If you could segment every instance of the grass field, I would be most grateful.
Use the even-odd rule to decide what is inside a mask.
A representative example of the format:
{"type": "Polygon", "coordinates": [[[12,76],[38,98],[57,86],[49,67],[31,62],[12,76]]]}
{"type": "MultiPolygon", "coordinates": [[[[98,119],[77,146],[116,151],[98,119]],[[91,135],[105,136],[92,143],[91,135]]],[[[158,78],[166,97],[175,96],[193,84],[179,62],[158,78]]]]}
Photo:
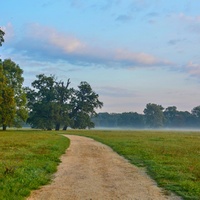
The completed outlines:
{"type": "Polygon", "coordinates": [[[78,130],[69,130],[65,132],[51,132],[27,130],[11,130],[4,132],[0,130],[0,200],[20,200],[29,195],[31,190],[35,189],[42,185],[47,184],[51,179],[52,173],[56,171],[56,167],[60,162],[59,157],[69,145],[69,140],[59,134],[76,134],[91,137],[111,147],[115,151],[126,158],[132,163],[140,167],[145,167],[150,175],[160,186],[181,196],[185,199],[192,200],[200,200],[200,132],[184,132],[138,131],[124,131],[78,130]]]}
{"type": "Polygon", "coordinates": [[[27,130],[9,130],[5,132],[0,131],[0,200],[20,200],[29,195],[31,190],[35,189],[42,185],[47,184],[51,180],[51,176],[56,170],[56,168],[60,161],[59,158],[65,151],[69,145],[69,141],[67,138],[57,134],[54,132],[37,131],[27,130]]]}
{"type": "Polygon", "coordinates": [[[91,137],[107,145],[134,164],[140,167],[146,167],[148,174],[157,182],[159,186],[174,192],[179,195],[188,200],[200,200],[200,132],[188,132],[144,131],[110,131],[90,130],[86,131],[76,130],[68,130],[67,134],[77,134],[91,137]]]}

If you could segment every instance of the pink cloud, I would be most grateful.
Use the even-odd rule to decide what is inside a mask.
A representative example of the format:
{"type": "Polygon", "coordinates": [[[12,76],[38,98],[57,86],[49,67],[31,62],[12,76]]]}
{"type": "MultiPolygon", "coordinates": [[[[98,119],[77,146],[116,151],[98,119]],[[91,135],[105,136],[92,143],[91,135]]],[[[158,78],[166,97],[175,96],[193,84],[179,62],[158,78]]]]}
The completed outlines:
{"type": "Polygon", "coordinates": [[[179,19],[185,22],[194,23],[199,23],[200,21],[200,15],[194,16],[185,15],[184,13],[180,13],[178,16],[179,19]]]}
{"type": "Polygon", "coordinates": [[[56,47],[63,50],[64,52],[69,53],[80,51],[85,45],[84,43],[72,35],[66,34],[61,33],[52,28],[48,27],[45,27],[38,24],[32,24],[28,26],[27,33],[32,37],[37,40],[42,40],[47,42],[48,44],[56,47]]]}
{"type": "Polygon", "coordinates": [[[186,67],[186,69],[190,74],[194,76],[198,76],[199,78],[200,74],[200,64],[195,63],[194,64],[191,60],[186,67]]]}
{"type": "Polygon", "coordinates": [[[117,48],[119,49],[103,47],[107,45],[98,46],[94,46],[88,42],[82,40],[71,34],[58,32],[56,29],[49,27],[42,26],[38,24],[31,24],[26,28],[25,35],[26,40],[22,40],[20,44],[16,45],[16,49],[17,48],[21,47],[23,51],[30,51],[30,57],[34,54],[33,50],[38,55],[49,57],[53,57],[60,60],[64,59],[73,62],[89,64],[111,65],[114,66],[131,68],[140,67],[153,67],[171,65],[173,64],[168,61],[156,57],[156,56],[142,52],[136,52],[121,48],[117,48]]]}

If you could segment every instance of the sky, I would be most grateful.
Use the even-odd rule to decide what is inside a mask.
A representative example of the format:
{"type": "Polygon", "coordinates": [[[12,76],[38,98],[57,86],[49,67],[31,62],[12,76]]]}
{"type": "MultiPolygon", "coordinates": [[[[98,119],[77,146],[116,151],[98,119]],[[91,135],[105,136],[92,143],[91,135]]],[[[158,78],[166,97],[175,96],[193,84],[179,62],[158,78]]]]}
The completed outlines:
{"type": "Polygon", "coordinates": [[[10,58],[24,70],[24,86],[30,86],[38,74],[55,75],[58,79],[66,82],[70,77],[71,87],[77,88],[81,81],[85,81],[89,83],[94,91],[99,94],[99,98],[104,104],[103,108],[97,112],[119,113],[126,112],[135,112],[142,113],[147,103],[156,103],[164,107],[175,106],[181,111],[190,111],[200,104],[200,14],[200,1],[182,0],[167,1],[163,0],[55,0],[0,0],[1,9],[0,26],[5,33],[5,41],[0,49],[0,59],[10,58]]]}

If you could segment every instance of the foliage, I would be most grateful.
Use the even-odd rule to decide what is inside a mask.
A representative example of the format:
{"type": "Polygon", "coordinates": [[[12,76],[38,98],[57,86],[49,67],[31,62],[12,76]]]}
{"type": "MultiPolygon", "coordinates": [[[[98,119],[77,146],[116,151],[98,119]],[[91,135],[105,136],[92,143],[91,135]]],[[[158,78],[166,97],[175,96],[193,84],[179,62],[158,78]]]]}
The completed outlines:
{"type": "MultiPolygon", "coordinates": [[[[155,117],[155,116],[151,118],[150,114],[148,118],[146,114],[139,114],[135,112],[113,113],[98,113],[96,117],[92,117],[92,121],[94,122],[97,127],[101,127],[122,128],[136,129],[145,128],[173,128],[171,129],[178,128],[199,128],[200,126],[200,106],[195,107],[191,112],[191,113],[187,111],[178,111],[176,107],[174,106],[169,106],[171,107],[167,107],[164,111],[163,109],[161,114],[159,110],[159,112],[162,120],[158,119],[158,121],[155,117]],[[162,123],[158,124],[159,120],[162,123]]],[[[154,116],[156,113],[155,111],[154,116]]]]}
{"type": "Polygon", "coordinates": [[[108,127],[115,128],[113,127],[130,128],[143,128],[145,125],[144,116],[135,112],[114,113],[110,113],[110,114],[106,112],[107,113],[98,113],[96,116],[92,117],[92,121],[94,122],[96,127],[108,127]]]}
{"type": "Polygon", "coordinates": [[[4,127],[12,125],[13,120],[15,115],[16,110],[15,107],[16,107],[14,99],[14,92],[13,88],[9,87],[8,83],[7,85],[7,80],[4,74],[3,73],[3,68],[4,67],[0,66],[0,125],[4,127]]]}
{"type": "Polygon", "coordinates": [[[54,124],[54,111],[55,103],[54,105],[55,95],[55,91],[54,87],[55,83],[55,78],[54,76],[50,76],[48,77],[43,74],[37,76],[38,80],[36,80],[32,83],[32,87],[36,89],[35,90],[29,89],[31,88],[26,88],[27,97],[28,101],[28,106],[30,111],[29,114],[28,123],[30,123],[31,124],[33,128],[40,128],[50,130],[53,128],[54,124]]]}
{"type": "Polygon", "coordinates": [[[38,131],[28,130],[15,131],[15,130],[4,132],[0,132],[0,186],[0,195],[1,199],[14,199],[18,200],[23,199],[30,194],[30,191],[38,188],[42,185],[47,184],[51,180],[51,176],[56,170],[56,168],[60,161],[59,158],[65,151],[69,144],[69,140],[65,137],[56,134],[38,131]]]}
{"type": "Polygon", "coordinates": [[[144,108],[145,119],[147,126],[150,127],[155,128],[162,127],[164,123],[164,116],[162,111],[165,109],[160,105],[149,103],[148,105],[147,103],[145,110],[144,108]]]}
{"type": "Polygon", "coordinates": [[[4,38],[3,37],[5,33],[3,33],[5,32],[0,29],[0,46],[2,46],[3,41],[4,43],[4,38]]]}
{"type": "Polygon", "coordinates": [[[28,120],[32,127],[36,128],[40,128],[50,130],[54,129],[59,130],[61,126],[65,129],[69,126],[73,128],[90,128],[94,126],[94,125],[91,121],[90,117],[96,113],[94,109],[102,106],[104,104],[98,100],[98,96],[92,89],[90,85],[86,82],[81,82],[80,86],[78,86],[78,90],[74,90],[73,88],[69,88],[70,83],[69,79],[66,84],[62,81],[57,81],[54,75],[48,76],[41,74],[37,76],[37,79],[31,84],[34,89],[26,88],[28,101],[28,105],[30,112],[28,120]]]}
{"type": "Polygon", "coordinates": [[[93,122],[91,122],[91,117],[96,115],[95,108],[101,108],[103,105],[103,103],[99,101],[98,96],[92,89],[90,85],[86,82],[81,82],[79,86],[78,87],[79,90],[75,91],[71,104],[72,104],[72,111],[71,115],[73,122],[72,128],[80,128],[82,129],[95,127],[93,122]]]}
{"type": "Polygon", "coordinates": [[[155,179],[159,186],[164,188],[167,190],[172,191],[181,196],[187,200],[200,200],[200,132],[178,132],[156,131],[116,131],[98,130],[88,131],[83,130],[79,131],[69,130],[67,134],[76,134],[91,137],[101,142],[110,146],[115,151],[127,159],[132,163],[142,167],[146,167],[147,173],[151,175],[151,177],[155,179]]]}
{"type": "Polygon", "coordinates": [[[21,123],[26,120],[28,113],[26,107],[26,96],[22,86],[24,80],[22,76],[23,72],[22,69],[11,60],[9,59],[0,62],[0,73],[1,97],[1,102],[2,102],[0,106],[1,107],[0,112],[1,120],[0,118],[0,123],[3,127],[4,131],[5,130],[7,126],[11,126],[20,127],[21,123]]]}

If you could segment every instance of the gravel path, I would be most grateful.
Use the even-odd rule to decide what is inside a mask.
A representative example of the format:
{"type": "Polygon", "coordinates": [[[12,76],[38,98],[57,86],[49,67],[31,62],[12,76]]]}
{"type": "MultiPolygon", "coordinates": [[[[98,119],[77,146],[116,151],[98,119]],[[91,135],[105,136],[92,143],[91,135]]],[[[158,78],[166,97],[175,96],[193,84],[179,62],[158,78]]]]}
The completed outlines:
{"type": "Polygon", "coordinates": [[[62,162],[59,166],[58,170],[55,174],[55,177],[50,185],[44,186],[40,189],[32,192],[28,200],[172,200],[176,200],[180,198],[173,196],[165,196],[160,188],[158,188],[154,182],[143,172],[139,169],[131,164],[113,151],[107,146],[86,137],[72,136],[66,135],[71,141],[70,146],[66,152],[61,158],[62,162]]]}

